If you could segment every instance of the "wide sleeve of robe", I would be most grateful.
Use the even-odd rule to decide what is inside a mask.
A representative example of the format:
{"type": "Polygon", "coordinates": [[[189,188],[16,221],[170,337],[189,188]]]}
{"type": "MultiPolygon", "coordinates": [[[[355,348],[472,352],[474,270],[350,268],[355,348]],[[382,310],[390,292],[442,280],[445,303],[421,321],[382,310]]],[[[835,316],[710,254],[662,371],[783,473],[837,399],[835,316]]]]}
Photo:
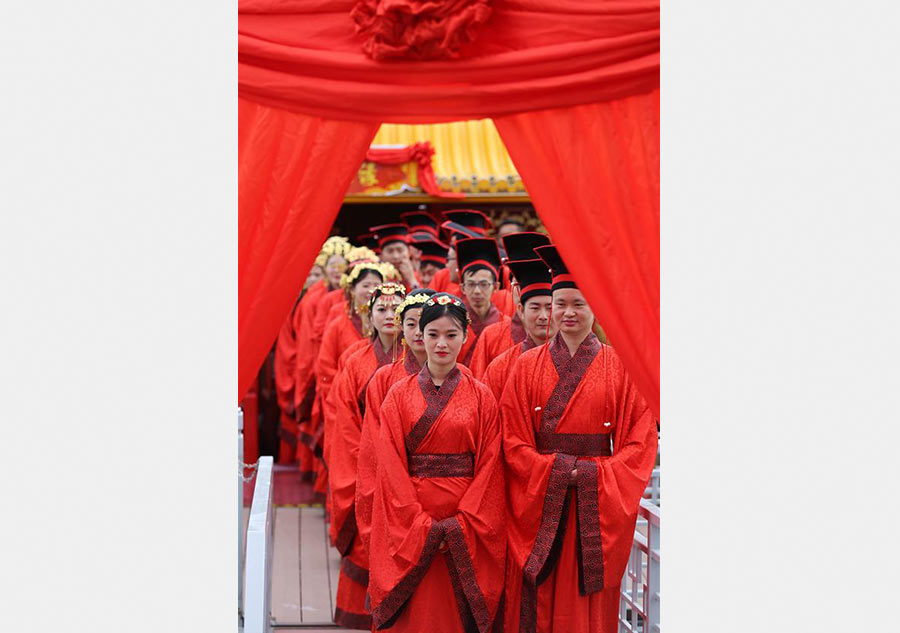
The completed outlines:
{"type": "MultiPolygon", "coordinates": [[[[656,456],[658,440],[655,419],[646,401],[638,391],[612,348],[606,346],[606,386],[611,402],[609,417],[603,423],[609,423],[613,438],[612,456],[578,457],[576,461],[580,536],[583,560],[583,589],[586,593],[618,585],[626,568],[633,540],[639,504],[650,478],[656,456]]],[[[576,415],[589,415],[587,411],[573,411],[576,415]]]]}
{"type": "Polygon", "coordinates": [[[358,399],[360,376],[358,355],[354,354],[336,379],[330,394],[328,412],[326,416],[326,461],[328,465],[331,494],[331,521],[329,527],[331,542],[342,556],[347,555],[357,533],[355,503],[357,465],[362,419],[358,399]]]}
{"type": "Polygon", "coordinates": [[[365,391],[365,410],[362,423],[357,461],[356,502],[356,517],[358,534],[364,549],[368,552],[376,474],[376,457],[375,452],[377,435],[380,428],[380,417],[381,408],[386,392],[385,388],[394,370],[393,365],[380,368],[376,373],[365,391]]]}
{"type": "Polygon", "coordinates": [[[531,382],[537,371],[554,371],[553,366],[544,362],[545,349],[539,348],[521,355],[502,393],[500,404],[506,472],[507,500],[509,515],[509,554],[532,583],[536,584],[538,575],[547,563],[560,520],[568,486],[569,473],[575,466],[576,457],[565,453],[541,454],[537,450],[532,416],[538,416],[530,396],[531,382]]]}
{"type": "Polygon", "coordinates": [[[468,365],[474,376],[480,380],[492,359],[492,334],[491,329],[496,326],[489,326],[476,341],[468,365]]]}
{"type": "MultiPolygon", "coordinates": [[[[413,377],[396,384],[389,391],[382,407],[380,436],[377,448],[376,479],[370,545],[370,592],[374,624],[379,629],[391,627],[429,568],[442,542],[446,542],[449,569],[458,608],[462,621],[482,633],[487,633],[497,613],[503,590],[506,533],[500,434],[496,403],[488,390],[465,373],[461,381],[468,381],[468,393],[450,401],[449,407],[465,407],[480,418],[475,433],[474,477],[459,500],[454,515],[443,518],[433,518],[423,509],[411,480],[401,412],[409,390],[418,387],[413,377]]],[[[422,614],[423,630],[427,630],[428,614],[422,614]]],[[[440,423],[439,417],[431,428],[430,435],[440,423]]],[[[429,443],[429,452],[434,453],[434,445],[429,443]]]]}

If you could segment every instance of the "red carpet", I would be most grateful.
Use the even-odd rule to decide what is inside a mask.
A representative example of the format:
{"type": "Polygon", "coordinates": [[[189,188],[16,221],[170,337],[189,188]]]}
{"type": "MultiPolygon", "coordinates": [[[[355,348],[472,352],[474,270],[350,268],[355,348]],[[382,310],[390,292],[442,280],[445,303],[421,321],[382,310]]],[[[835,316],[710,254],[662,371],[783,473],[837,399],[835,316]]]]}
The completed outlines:
{"type": "MultiPolygon", "coordinates": [[[[323,505],[322,497],[314,492],[312,484],[301,481],[299,468],[295,465],[283,465],[275,464],[273,474],[274,479],[273,488],[273,505],[280,506],[323,505]]],[[[244,484],[244,503],[247,507],[251,504],[255,482],[255,478],[249,482],[244,484]]]]}

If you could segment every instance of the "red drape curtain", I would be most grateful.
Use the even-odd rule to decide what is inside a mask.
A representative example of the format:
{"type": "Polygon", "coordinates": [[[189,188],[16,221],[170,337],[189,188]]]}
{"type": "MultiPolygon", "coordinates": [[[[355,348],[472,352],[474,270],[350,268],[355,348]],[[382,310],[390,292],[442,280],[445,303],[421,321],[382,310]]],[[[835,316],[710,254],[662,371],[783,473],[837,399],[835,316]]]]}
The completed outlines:
{"type": "Polygon", "coordinates": [[[499,132],[541,218],[640,391],[659,416],[659,90],[650,93],[602,103],[525,113],[494,119],[499,132]]]}
{"type": "MultiPolygon", "coordinates": [[[[511,113],[609,100],[649,91],[658,86],[659,60],[659,0],[493,0],[490,18],[476,30],[473,40],[460,49],[456,60],[427,62],[399,60],[379,63],[364,55],[365,36],[357,33],[351,13],[358,0],[239,0],[239,95],[259,103],[331,118],[382,122],[423,123],[491,117],[511,113]]],[[[409,0],[395,0],[392,5],[415,4],[409,0]]],[[[440,31],[441,23],[428,28],[440,31]]]]}
{"type": "Polygon", "coordinates": [[[379,124],[335,121],[275,109],[239,99],[239,243],[238,247],[239,321],[238,326],[239,372],[238,399],[246,392],[270,348],[285,317],[296,299],[321,244],[326,238],[350,181],[358,169],[377,130],[379,124]]]}
{"type": "Polygon", "coordinates": [[[373,61],[362,52],[367,41],[350,16],[357,0],[239,0],[239,161],[239,397],[246,390],[277,333],[338,210],[344,193],[381,122],[422,123],[493,117],[539,213],[641,391],[659,413],[659,189],[658,170],[659,0],[493,0],[490,17],[450,61],[373,61]]]}

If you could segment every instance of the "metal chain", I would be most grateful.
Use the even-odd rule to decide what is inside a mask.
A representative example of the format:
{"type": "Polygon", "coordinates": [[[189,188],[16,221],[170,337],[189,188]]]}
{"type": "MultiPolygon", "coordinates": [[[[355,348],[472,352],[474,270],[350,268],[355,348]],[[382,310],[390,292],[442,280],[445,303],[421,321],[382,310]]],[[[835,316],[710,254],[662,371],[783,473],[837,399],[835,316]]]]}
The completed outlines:
{"type": "Polygon", "coordinates": [[[258,467],[258,460],[256,463],[250,464],[239,462],[239,475],[245,484],[252,481],[256,474],[258,467]],[[249,476],[245,476],[244,473],[245,470],[251,470],[252,472],[249,476]]]}

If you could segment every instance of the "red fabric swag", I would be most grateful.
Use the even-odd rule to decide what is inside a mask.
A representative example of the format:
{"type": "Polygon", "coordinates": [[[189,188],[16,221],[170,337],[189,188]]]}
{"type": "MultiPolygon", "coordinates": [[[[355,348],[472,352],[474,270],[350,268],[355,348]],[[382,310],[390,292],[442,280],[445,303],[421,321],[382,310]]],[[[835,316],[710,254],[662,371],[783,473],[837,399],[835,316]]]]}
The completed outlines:
{"type": "Polygon", "coordinates": [[[325,240],[353,174],[357,171],[378,128],[377,123],[353,123],[333,121],[273,109],[239,99],[239,209],[238,260],[239,312],[238,335],[239,354],[238,399],[247,391],[299,292],[321,244],[325,240]]]}
{"type": "Polygon", "coordinates": [[[415,161],[418,165],[418,178],[422,187],[428,194],[439,197],[458,199],[465,198],[464,194],[442,191],[437,183],[433,169],[432,160],[435,151],[430,142],[426,141],[401,148],[390,148],[368,149],[365,160],[381,164],[392,165],[415,161]]]}
{"type": "Polygon", "coordinates": [[[574,277],[637,386],[658,418],[660,409],[659,378],[659,90],[651,93],[611,102],[520,114],[495,119],[495,124],[529,192],[539,216],[548,229],[574,277]]]}
{"type": "Polygon", "coordinates": [[[490,17],[473,34],[470,42],[460,44],[456,60],[424,62],[406,59],[381,63],[369,58],[364,51],[368,34],[359,32],[351,14],[356,0],[240,0],[239,5],[239,95],[256,102],[322,117],[379,122],[420,123],[479,118],[615,99],[652,90],[659,82],[659,0],[629,0],[588,3],[577,0],[494,0],[490,17]]]}

